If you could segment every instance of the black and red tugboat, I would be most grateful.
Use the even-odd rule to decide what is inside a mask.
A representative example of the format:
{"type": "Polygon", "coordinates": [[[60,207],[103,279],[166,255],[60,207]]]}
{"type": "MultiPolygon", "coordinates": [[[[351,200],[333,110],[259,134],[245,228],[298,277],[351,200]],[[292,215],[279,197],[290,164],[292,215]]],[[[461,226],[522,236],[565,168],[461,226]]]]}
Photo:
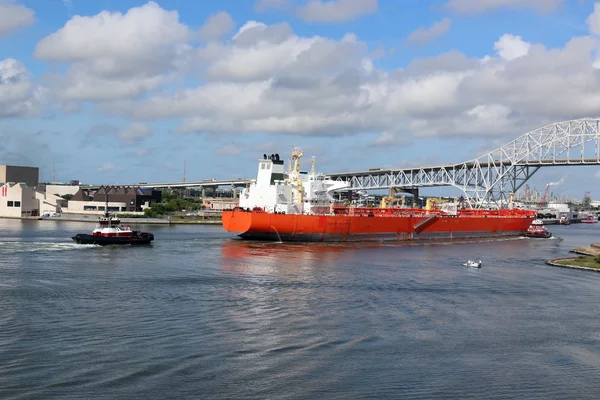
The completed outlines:
{"type": "Polygon", "coordinates": [[[535,219],[524,234],[524,236],[534,238],[548,238],[552,237],[552,233],[549,232],[541,220],[535,219]]]}
{"type": "Polygon", "coordinates": [[[136,231],[132,231],[130,226],[122,225],[120,219],[115,216],[111,217],[108,211],[108,202],[107,202],[105,215],[100,217],[97,225],[91,234],[77,234],[71,238],[77,243],[82,244],[111,245],[143,245],[150,244],[154,239],[153,233],[136,231]]]}

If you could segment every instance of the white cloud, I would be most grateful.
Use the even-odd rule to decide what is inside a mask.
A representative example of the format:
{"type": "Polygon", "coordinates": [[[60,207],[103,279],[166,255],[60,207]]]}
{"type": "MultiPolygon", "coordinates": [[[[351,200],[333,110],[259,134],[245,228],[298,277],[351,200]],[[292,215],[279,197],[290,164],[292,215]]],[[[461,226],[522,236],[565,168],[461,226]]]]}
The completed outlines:
{"type": "Polygon", "coordinates": [[[40,111],[44,98],[44,93],[43,89],[36,85],[30,80],[28,71],[22,63],[14,59],[0,60],[0,118],[11,117],[19,117],[28,116],[40,111]]]}
{"type": "MultiPolygon", "coordinates": [[[[378,69],[373,49],[350,33],[339,39],[296,35],[288,23],[268,25],[258,21],[248,21],[232,34],[216,39],[220,32],[196,48],[190,47],[195,33],[179,21],[177,13],[165,10],[152,2],[124,13],[103,13],[90,17],[74,17],[61,29],[41,41],[36,56],[68,66],[66,74],[52,77],[52,89],[66,107],[96,102],[100,111],[138,121],[122,131],[113,133],[124,144],[134,143],[149,134],[147,121],[173,119],[179,122],[177,131],[181,133],[263,133],[324,136],[367,134],[373,136],[373,146],[402,145],[412,136],[477,135],[515,135],[552,121],[600,114],[600,76],[595,68],[600,39],[593,36],[575,37],[561,47],[553,48],[527,42],[519,36],[506,33],[489,45],[490,54],[481,58],[471,58],[456,50],[432,57],[414,59],[401,70],[388,72],[378,69]],[[187,73],[192,72],[203,82],[195,87],[164,86],[187,73]],[[94,48],[93,36],[108,35],[111,39],[94,48]],[[127,35],[131,34],[131,41],[116,40],[127,35]]],[[[30,115],[39,89],[29,81],[22,65],[13,63],[11,68],[0,69],[0,104],[13,115],[30,115]]]]}
{"type": "Polygon", "coordinates": [[[199,32],[200,36],[205,39],[216,39],[220,38],[224,35],[232,30],[235,25],[233,20],[230,15],[226,12],[219,12],[209,16],[206,20],[204,24],[201,28],[199,32]]]}
{"type": "Polygon", "coordinates": [[[519,118],[511,116],[512,111],[510,108],[500,104],[489,104],[485,105],[479,105],[451,117],[445,117],[434,119],[413,119],[410,126],[413,132],[418,136],[443,136],[447,135],[456,136],[491,136],[504,134],[513,132],[513,136],[523,132],[519,132],[522,122],[519,118]]]}
{"type": "Polygon", "coordinates": [[[53,76],[47,80],[52,82],[57,96],[64,100],[87,100],[98,101],[134,97],[159,87],[170,79],[169,73],[176,71],[185,64],[190,48],[187,42],[191,36],[191,30],[185,25],[180,23],[177,11],[165,11],[152,1],[142,6],[130,9],[126,14],[104,11],[92,17],[74,16],[58,31],[42,39],[36,46],[35,57],[46,61],[71,64],[68,71],[64,76],[53,76]]]}
{"type": "Polygon", "coordinates": [[[104,11],[93,17],[75,16],[68,21],[63,28],[41,40],[37,45],[34,56],[47,61],[55,61],[72,62],[93,60],[98,63],[97,67],[108,73],[115,73],[115,68],[119,68],[114,61],[117,57],[124,61],[135,59],[137,65],[151,53],[170,48],[172,44],[185,42],[189,37],[189,29],[178,21],[179,17],[177,11],[165,11],[157,4],[151,1],[142,6],[130,9],[126,14],[104,11]]]}
{"type": "Polygon", "coordinates": [[[377,11],[378,5],[378,0],[312,0],[306,4],[297,8],[297,15],[306,22],[339,22],[352,20],[364,15],[377,11]]]}
{"type": "Polygon", "coordinates": [[[119,137],[124,145],[131,145],[135,144],[144,138],[151,134],[151,130],[146,124],[138,122],[133,122],[124,129],[119,133],[119,137]]]}
{"type": "Polygon", "coordinates": [[[228,42],[208,44],[199,51],[207,80],[203,85],[169,94],[158,94],[144,101],[123,101],[107,105],[104,109],[109,112],[144,120],[180,118],[182,122],[178,130],[182,133],[197,132],[239,133],[250,132],[328,136],[368,133],[379,135],[374,144],[404,143],[407,135],[484,135],[517,134],[546,122],[597,114],[600,109],[600,79],[592,65],[597,41],[590,37],[575,37],[562,48],[548,49],[541,45],[528,43],[518,36],[504,35],[489,48],[498,53],[481,59],[471,59],[457,51],[415,60],[402,70],[387,74],[375,68],[366,45],[351,34],[337,41],[320,37],[303,37],[295,35],[287,24],[268,26],[258,22],[248,22],[228,42]]]}
{"type": "Polygon", "coordinates": [[[355,36],[347,35],[341,41],[337,41],[321,37],[302,38],[294,35],[289,24],[285,23],[268,26],[251,21],[241,27],[234,37],[231,44],[210,45],[200,51],[200,58],[207,66],[205,71],[208,78],[215,80],[250,81],[261,79],[266,79],[278,76],[304,76],[312,78],[317,78],[325,72],[345,66],[354,67],[356,61],[366,53],[366,46],[356,40],[355,36]]]}
{"type": "Polygon", "coordinates": [[[595,177],[599,179],[600,179],[600,171],[596,172],[595,177]]]}
{"type": "Polygon", "coordinates": [[[434,40],[439,37],[443,36],[450,30],[451,26],[451,20],[448,18],[442,18],[444,19],[434,23],[430,28],[421,27],[411,33],[406,40],[406,43],[411,44],[425,44],[434,40]]]}
{"type": "Polygon", "coordinates": [[[0,38],[5,37],[11,34],[21,27],[32,25],[35,20],[35,16],[34,11],[24,6],[4,0],[0,0],[0,38]]]}
{"type": "Polygon", "coordinates": [[[593,12],[589,15],[586,21],[589,27],[589,31],[591,34],[600,36],[600,2],[595,2],[593,12]]]}
{"type": "Polygon", "coordinates": [[[511,9],[515,10],[528,8],[541,13],[548,13],[556,11],[563,1],[564,0],[451,0],[446,3],[447,7],[460,14],[479,14],[498,9],[511,9]]]}
{"type": "Polygon", "coordinates": [[[494,43],[494,48],[502,58],[508,60],[512,60],[526,55],[531,47],[530,43],[523,41],[521,37],[508,34],[505,34],[500,37],[500,39],[494,43]]]}
{"type": "Polygon", "coordinates": [[[463,71],[455,73],[443,71],[434,74],[405,79],[395,83],[395,86],[387,97],[386,106],[386,110],[391,114],[399,114],[408,115],[416,117],[435,117],[435,115],[445,111],[452,111],[457,105],[459,98],[458,87],[467,73],[463,71]]]}
{"type": "Polygon", "coordinates": [[[144,103],[121,102],[112,107],[115,112],[127,112],[141,119],[166,118],[185,118],[179,131],[262,132],[334,135],[382,128],[383,121],[376,108],[370,109],[372,102],[380,96],[378,82],[372,87],[368,84],[371,74],[377,74],[370,60],[366,59],[367,48],[352,35],[348,35],[339,42],[319,37],[301,38],[291,34],[285,26],[267,26],[252,22],[241,28],[234,38],[232,44],[208,51],[212,56],[204,55],[208,77],[215,80],[197,88],[183,90],[174,95],[156,96],[144,103]]]}

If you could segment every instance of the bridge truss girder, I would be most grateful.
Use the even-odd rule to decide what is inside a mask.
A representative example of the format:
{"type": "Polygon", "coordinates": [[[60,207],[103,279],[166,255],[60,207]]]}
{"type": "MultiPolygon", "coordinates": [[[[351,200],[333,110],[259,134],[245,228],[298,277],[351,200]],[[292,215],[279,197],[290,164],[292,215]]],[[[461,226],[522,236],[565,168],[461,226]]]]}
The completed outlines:
{"type": "Polygon", "coordinates": [[[452,186],[461,190],[471,204],[475,203],[505,207],[509,204],[511,194],[521,188],[542,166],[594,165],[600,165],[600,118],[586,118],[577,120],[565,121],[551,124],[527,133],[501,147],[473,160],[455,164],[441,166],[335,174],[329,175],[335,180],[348,182],[351,189],[362,190],[371,190],[398,187],[403,188],[420,187],[452,186]]]}

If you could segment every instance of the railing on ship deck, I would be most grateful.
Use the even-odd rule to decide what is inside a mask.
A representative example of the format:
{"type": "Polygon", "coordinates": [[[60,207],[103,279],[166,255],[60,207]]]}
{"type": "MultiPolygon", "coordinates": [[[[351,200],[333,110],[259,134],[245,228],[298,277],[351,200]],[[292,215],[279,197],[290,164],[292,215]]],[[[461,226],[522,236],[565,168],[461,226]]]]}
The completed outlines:
{"type": "Polygon", "coordinates": [[[420,209],[398,208],[379,208],[357,207],[341,207],[333,209],[334,215],[357,216],[398,217],[396,216],[411,217],[420,217],[428,215],[450,216],[473,217],[504,217],[508,216],[521,217],[529,217],[533,215],[537,215],[537,213],[530,210],[522,210],[518,209],[508,210],[482,210],[472,209],[458,210],[457,213],[444,211],[439,209],[428,210],[420,209]]]}

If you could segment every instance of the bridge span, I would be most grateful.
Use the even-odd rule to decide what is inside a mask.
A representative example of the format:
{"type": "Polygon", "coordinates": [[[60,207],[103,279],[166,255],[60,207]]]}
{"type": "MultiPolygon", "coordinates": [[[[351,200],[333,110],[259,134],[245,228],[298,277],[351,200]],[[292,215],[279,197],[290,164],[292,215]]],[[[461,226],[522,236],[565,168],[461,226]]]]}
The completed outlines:
{"type": "Polygon", "coordinates": [[[222,180],[209,179],[209,180],[196,181],[186,182],[173,182],[151,183],[141,183],[128,186],[138,186],[142,188],[193,188],[195,187],[200,188],[212,188],[224,186],[241,187],[245,185],[250,182],[250,179],[222,180]]]}
{"type": "Polygon", "coordinates": [[[583,118],[583,119],[564,121],[551,124],[527,133],[500,147],[475,159],[459,163],[437,166],[395,169],[375,170],[329,174],[332,179],[348,182],[352,189],[361,190],[369,190],[390,188],[415,189],[422,187],[451,186],[460,189],[467,199],[472,199],[477,202],[485,202],[494,203],[501,207],[508,205],[510,194],[515,192],[525,184],[540,168],[549,166],[600,165],[600,118],[583,118]]]}
{"type": "MultiPolygon", "coordinates": [[[[326,174],[334,180],[348,182],[351,190],[375,190],[393,188],[415,191],[422,187],[451,186],[459,189],[469,201],[494,203],[502,208],[508,204],[510,195],[520,189],[541,167],[562,166],[600,165],[600,118],[583,118],[553,123],[526,133],[510,142],[475,159],[453,164],[408,168],[384,169],[326,174]]],[[[137,186],[149,188],[165,188],[212,187],[227,186],[240,187],[250,183],[250,178],[236,180],[206,180],[195,182],[184,182],[141,184],[137,186]]]]}

